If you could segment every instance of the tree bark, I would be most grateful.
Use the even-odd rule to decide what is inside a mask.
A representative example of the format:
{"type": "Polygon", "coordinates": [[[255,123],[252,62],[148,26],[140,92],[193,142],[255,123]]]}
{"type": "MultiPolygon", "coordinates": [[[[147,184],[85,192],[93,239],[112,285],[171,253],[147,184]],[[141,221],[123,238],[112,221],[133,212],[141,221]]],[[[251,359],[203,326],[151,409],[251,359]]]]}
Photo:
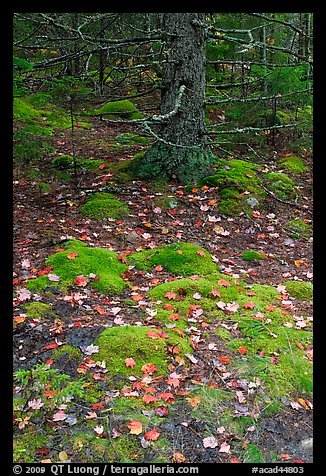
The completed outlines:
{"type": "Polygon", "coordinates": [[[168,179],[174,179],[182,183],[189,183],[210,173],[213,156],[206,142],[206,134],[204,109],[205,103],[205,81],[206,53],[205,44],[206,34],[204,13],[163,13],[161,21],[165,47],[165,63],[163,63],[160,115],[155,118],[158,125],[157,141],[145,154],[140,165],[140,178],[147,178],[161,177],[168,179]]]}

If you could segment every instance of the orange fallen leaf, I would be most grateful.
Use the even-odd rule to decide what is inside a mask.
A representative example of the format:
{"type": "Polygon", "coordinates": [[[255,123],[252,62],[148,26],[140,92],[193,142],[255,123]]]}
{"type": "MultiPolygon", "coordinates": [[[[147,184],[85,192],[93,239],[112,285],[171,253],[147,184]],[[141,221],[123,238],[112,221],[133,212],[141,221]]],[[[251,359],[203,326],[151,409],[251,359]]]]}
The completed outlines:
{"type": "Polygon", "coordinates": [[[219,281],[218,279],[218,284],[221,286],[227,287],[231,286],[230,283],[225,280],[221,279],[219,281]]]}
{"type": "Polygon", "coordinates": [[[156,370],[157,372],[157,367],[152,363],[146,363],[148,364],[144,364],[141,369],[144,373],[149,374],[153,374],[156,370]]]}
{"type": "Polygon", "coordinates": [[[74,252],[67,254],[67,258],[71,260],[77,257],[78,255],[78,253],[74,252]]]}
{"type": "Polygon", "coordinates": [[[127,425],[130,431],[130,434],[139,435],[143,430],[142,424],[140,421],[136,420],[131,420],[129,424],[127,425]]]}
{"type": "Polygon", "coordinates": [[[180,452],[176,452],[174,453],[172,458],[173,462],[178,463],[182,463],[186,461],[186,460],[185,456],[181,453],[180,452]]]}
{"type": "Polygon", "coordinates": [[[201,400],[200,397],[196,396],[194,397],[190,397],[186,398],[186,399],[193,408],[194,408],[199,404],[201,400]]]}
{"type": "Polygon", "coordinates": [[[156,430],[154,429],[145,433],[145,439],[150,441],[154,441],[156,440],[160,437],[160,433],[156,430]]]}
{"type": "Polygon", "coordinates": [[[142,399],[146,405],[152,403],[154,403],[158,402],[158,398],[154,396],[147,394],[143,396],[142,399]]]}
{"type": "Polygon", "coordinates": [[[204,257],[206,256],[204,252],[201,250],[197,250],[196,253],[201,256],[204,257]]]}

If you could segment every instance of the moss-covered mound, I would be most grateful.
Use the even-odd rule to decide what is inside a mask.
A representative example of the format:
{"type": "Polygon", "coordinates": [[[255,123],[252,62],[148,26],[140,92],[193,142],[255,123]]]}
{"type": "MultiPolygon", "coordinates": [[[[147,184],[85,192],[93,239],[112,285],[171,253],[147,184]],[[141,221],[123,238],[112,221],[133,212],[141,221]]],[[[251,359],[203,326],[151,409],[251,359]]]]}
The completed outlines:
{"type": "Polygon", "coordinates": [[[242,255],[242,259],[246,261],[261,260],[265,259],[265,256],[258,252],[253,250],[247,250],[249,251],[245,251],[242,255]]]}
{"type": "Polygon", "coordinates": [[[30,302],[25,304],[24,308],[26,313],[29,318],[34,319],[42,319],[48,316],[53,316],[54,314],[52,310],[51,305],[46,303],[40,302],[30,302]]]}
{"type": "Polygon", "coordinates": [[[152,141],[151,140],[151,139],[145,136],[143,136],[131,133],[123,133],[116,138],[117,142],[121,144],[126,144],[130,145],[135,144],[147,144],[152,141]]]}
{"type": "Polygon", "coordinates": [[[176,275],[182,276],[199,275],[205,276],[216,272],[218,268],[212,260],[211,255],[202,247],[189,243],[180,242],[148,250],[143,251],[130,255],[128,258],[129,263],[135,265],[138,269],[145,270],[150,270],[155,266],[160,265],[166,270],[176,275]]]}
{"type": "Polygon", "coordinates": [[[149,338],[147,334],[150,331],[158,333],[157,329],[140,326],[122,326],[107,329],[99,335],[95,343],[99,348],[99,352],[93,355],[97,361],[105,361],[110,375],[114,376],[145,375],[142,369],[145,364],[153,364],[156,368],[152,375],[161,375],[166,373],[168,364],[167,341],[169,339],[159,337],[156,339],[149,338]],[[129,358],[134,359],[136,365],[132,367],[126,366],[125,360],[129,358]]]}
{"type": "Polygon", "coordinates": [[[308,282],[296,281],[287,281],[285,284],[287,292],[290,296],[294,297],[300,300],[309,301],[311,301],[313,297],[313,287],[312,283],[308,282]]]}
{"type": "Polygon", "coordinates": [[[233,216],[239,214],[243,209],[248,207],[245,200],[249,198],[254,198],[259,201],[266,196],[265,192],[260,185],[260,180],[257,176],[258,165],[247,161],[235,159],[229,160],[218,160],[216,164],[216,173],[201,180],[198,185],[201,186],[205,185],[218,187],[220,190],[221,201],[219,204],[219,212],[228,216],[233,216]],[[244,192],[250,192],[245,195],[240,195],[244,192]]]}
{"type": "Polygon", "coordinates": [[[307,166],[306,166],[301,158],[293,155],[294,156],[285,157],[281,159],[278,161],[279,165],[283,166],[286,170],[295,174],[301,174],[301,173],[306,171],[307,170],[307,166]]]}
{"type": "Polygon", "coordinates": [[[268,184],[268,188],[279,198],[283,200],[293,199],[298,196],[298,192],[295,188],[295,182],[285,174],[280,172],[274,172],[267,175],[268,184]]]}
{"type": "Polygon", "coordinates": [[[86,114],[97,115],[102,115],[110,119],[137,119],[142,118],[142,114],[133,103],[129,100],[123,100],[117,101],[108,102],[101,107],[97,109],[91,111],[87,111],[86,114]]]}
{"type": "Polygon", "coordinates": [[[312,238],[313,234],[313,230],[311,225],[310,224],[305,222],[304,220],[296,218],[292,220],[288,223],[289,229],[292,233],[293,238],[303,238],[308,240],[308,239],[312,238]]]}
{"type": "Polygon", "coordinates": [[[50,273],[59,276],[60,280],[56,282],[50,281],[47,275],[28,281],[27,287],[30,289],[41,289],[56,284],[62,287],[74,285],[74,281],[78,276],[82,276],[88,279],[89,285],[103,293],[120,293],[126,285],[125,281],[121,278],[121,274],[126,271],[127,266],[117,259],[117,255],[112,251],[100,248],[89,248],[83,242],[76,240],[72,240],[66,243],[66,250],[58,252],[47,258],[46,265],[54,267],[50,273]],[[96,275],[97,278],[89,278],[89,274],[96,275]]]}
{"type": "Polygon", "coordinates": [[[102,192],[104,193],[96,193],[92,198],[81,206],[82,213],[92,219],[99,220],[106,218],[114,218],[118,219],[129,214],[129,211],[127,205],[120,201],[115,199],[115,197],[111,194],[102,192]]]}

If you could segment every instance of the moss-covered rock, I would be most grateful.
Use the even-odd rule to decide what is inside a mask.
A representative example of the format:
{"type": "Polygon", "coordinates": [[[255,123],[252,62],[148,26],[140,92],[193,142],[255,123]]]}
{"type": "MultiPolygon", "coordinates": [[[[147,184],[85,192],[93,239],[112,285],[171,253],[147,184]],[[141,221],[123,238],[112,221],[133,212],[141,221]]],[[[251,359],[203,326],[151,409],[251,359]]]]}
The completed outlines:
{"type": "Polygon", "coordinates": [[[198,184],[199,187],[204,185],[218,187],[221,199],[218,208],[220,213],[227,216],[235,216],[245,209],[249,208],[246,202],[250,197],[256,199],[258,204],[266,195],[260,184],[261,184],[259,177],[257,176],[258,164],[252,163],[247,161],[235,159],[225,160],[220,159],[216,163],[216,170],[215,174],[204,178],[198,184]],[[246,191],[246,195],[242,194],[246,191]]]}
{"type": "Polygon", "coordinates": [[[52,310],[51,305],[46,303],[40,302],[31,302],[25,304],[25,311],[28,317],[32,319],[42,319],[45,317],[54,315],[54,313],[52,310]]]}
{"type": "Polygon", "coordinates": [[[129,211],[127,205],[120,201],[115,199],[115,198],[112,194],[104,193],[99,193],[94,195],[91,199],[82,205],[81,208],[82,213],[90,218],[97,220],[100,220],[104,218],[114,218],[118,219],[129,214],[129,211]]]}
{"type": "Polygon", "coordinates": [[[67,344],[66,344],[59,347],[52,352],[52,358],[55,360],[59,358],[63,358],[66,359],[79,361],[82,357],[83,354],[79,348],[71,346],[67,344]]]}
{"type": "Polygon", "coordinates": [[[147,144],[152,141],[151,140],[151,139],[145,136],[143,136],[131,133],[124,133],[120,135],[115,139],[121,144],[126,144],[130,145],[135,144],[147,144]]]}
{"type": "Polygon", "coordinates": [[[103,331],[97,339],[95,344],[99,346],[99,352],[95,354],[93,358],[100,361],[105,360],[109,375],[116,376],[143,375],[142,366],[148,363],[154,364],[157,369],[154,375],[161,375],[166,373],[168,364],[167,345],[167,338],[161,338],[153,339],[148,337],[148,331],[157,332],[154,328],[139,326],[123,326],[110,328],[103,331]],[[132,368],[127,367],[124,360],[128,358],[133,358],[137,365],[132,368]]]}
{"type": "Polygon", "coordinates": [[[61,154],[56,157],[54,157],[51,163],[52,166],[55,167],[59,167],[68,168],[72,166],[74,162],[74,158],[70,155],[65,154],[61,154]]]}
{"type": "Polygon", "coordinates": [[[298,196],[298,192],[295,188],[295,184],[293,180],[285,174],[280,172],[275,172],[267,174],[268,186],[271,191],[274,192],[277,197],[283,200],[287,200],[292,198],[292,199],[298,196]]]}
{"type": "Polygon", "coordinates": [[[138,269],[145,270],[150,270],[159,264],[165,269],[173,274],[181,276],[200,275],[204,276],[214,273],[219,269],[213,261],[209,252],[199,246],[189,243],[179,242],[149,250],[145,250],[131,255],[127,258],[129,263],[135,265],[138,269]]]}
{"type": "Polygon", "coordinates": [[[65,250],[56,253],[46,259],[46,265],[54,267],[51,273],[59,276],[60,280],[54,283],[49,280],[47,275],[28,281],[27,288],[33,290],[38,290],[43,289],[54,284],[65,287],[74,285],[74,280],[79,276],[87,277],[91,274],[97,275],[98,279],[89,278],[89,282],[90,286],[99,291],[105,293],[120,293],[126,285],[126,282],[122,279],[120,275],[127,270],[127,266],[117,259],[117,255],[112,251],[100,248],[89,248],[83,242],[76,240],[72,240],[67,242],[65,250]],[[73,253],[78,253],[72,260],[67,256],[73,253]]]}
{"type": "Polygon", "coordinates": [[[300,174],[306,171],[307,170],[307,166],[306,166],[301,158],[293,155],[294,156],[285,157],[281,159],[278,161],[279,165],[283,166],[286,170],[295,174],[300,174]]]}
{"type": "Polygon", "coordinates": [[[246,261],[262,260],[266,257],[262,254],[256,251],[252,250],[247,250],[249,251],[245,251],[242,255],[242,259],[246,261]]]}
{"type": "Polygon", "coordinates": [[[285,284],[288,295],[296,298],[300,300],[309,301],[311,301],[313,297],[313,287],[312,283],[308,282],[296,281],[287,281],[285,284]]]}
{"type": "Polygon", "coordinates": [[[138,110],[136,106],[129,100],[122,100],[120,101],[116,101],[108,102],[101,107],[85,113],[86,114],[105,116],[106,118],[113,119],[138,119],[143,117],[142,113],[138,110]]]}

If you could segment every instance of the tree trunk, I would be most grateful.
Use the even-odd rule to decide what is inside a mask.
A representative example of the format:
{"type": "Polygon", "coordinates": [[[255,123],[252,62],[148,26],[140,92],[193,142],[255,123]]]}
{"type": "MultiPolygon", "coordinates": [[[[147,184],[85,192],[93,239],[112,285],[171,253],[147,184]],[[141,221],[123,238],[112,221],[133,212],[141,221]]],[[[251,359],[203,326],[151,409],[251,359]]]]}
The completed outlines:
{"type": "Polygon", "coordinates": [[[162,75],[162,84],[160,114],[156,119],[158,125],[157,140],[145,154],[140,165],[140,178],[159,178],[174,179],[182,183],[189,183],[211,173],[213,156],[206,143],[204,105],[205,107],[205,79],[206,57],[205,41],[206,37],[205,24],[205,13],[163,13],[162,18],[162,28],[165,45],[165,54],[162,75]]]}

